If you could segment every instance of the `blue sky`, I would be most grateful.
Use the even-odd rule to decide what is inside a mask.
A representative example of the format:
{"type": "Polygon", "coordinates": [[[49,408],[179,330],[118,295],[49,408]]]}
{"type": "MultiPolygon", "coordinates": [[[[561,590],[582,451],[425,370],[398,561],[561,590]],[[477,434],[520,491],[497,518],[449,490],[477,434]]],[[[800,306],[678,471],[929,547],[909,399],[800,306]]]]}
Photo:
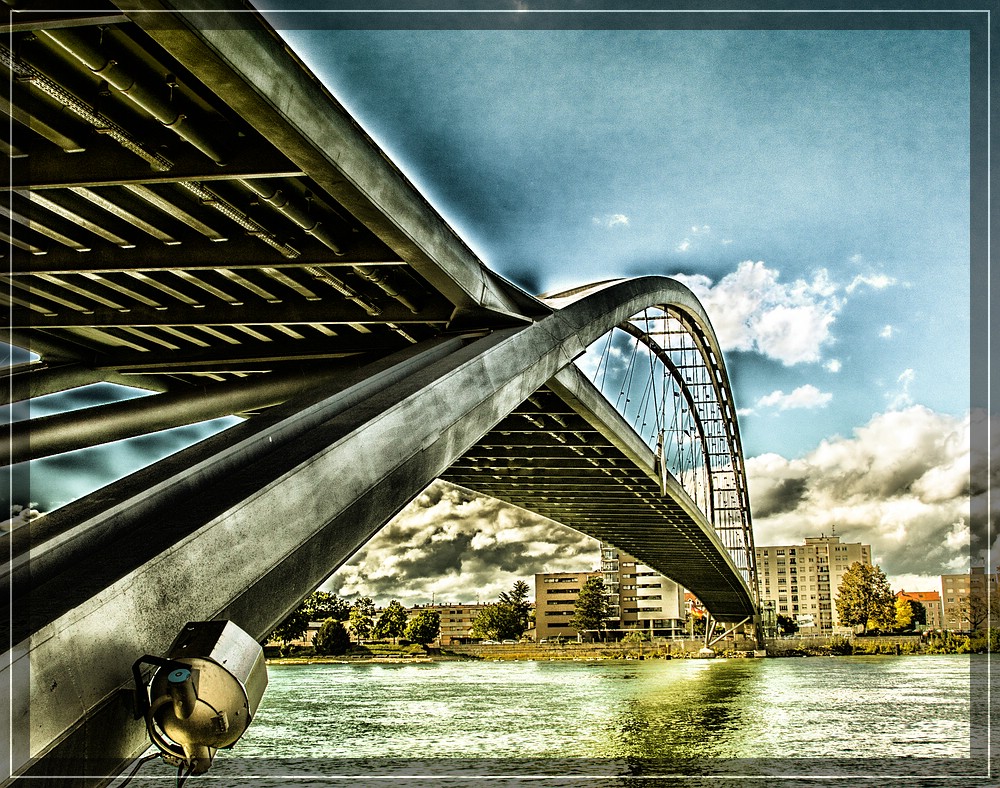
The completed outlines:
{"type": "MultiPolygon", "coordinates": [[[[677,275],[700,295],[722,340],[740,412],[758,544],[794,542],[835,528],[846,540],[869,542],[897,587],[934,589],[933,576],[968,566],[969,509],[980,504],[969,492],[970,379],[969,126],[969,34],[961,30],[335,30],[335,18],[315,13],[281,35],[490,268],[537,294],[605,278],[646,274],[677,275]]],[[[517,544],[523,572],[592,567],[591,544],[562,535],[548,539],[535,523],[531,549],[508,535],[512,517],[458,496],[437,491],[419,499],[382,542],[375,540],[337,576],[334,589],[423,602],[431,595],[466,602],[508,586],[514,577],[490,571],[517,544]],[[434,582],[427,560],[398,568],[398,545],[407,539],[470,544],[469,558],[441,568],[434,582]],[[542,562],[547,543],[560,561],[542,562]]],[[[140,449],[151,458],[166,449],[159,444],[140,449]]],[[[112,455],[99,448],[92,470],[112,455]]],[[[52,471],[75,460],[54,458],[52,471]]]]}
{"type": "Polygon", "coordinates": [[[844,434],[902,396],[955,416],[968,410],[969,258],[969,34],[959,31],[606,31],[584,30],[367,31],[285,30],[285,38],[490,266],[535,293],[613,276],[681,273],[716,286],[748,260],[774,273],[766,309],[799,308],[800,350],[783,349],[776,339],[729,355],[740,406],[749,412],[742,425],[748,454],[772,451],[798,457],[831,433],[844,434]],[[823,408],[754,407],[762,397],[806,385],[831,396],[823,408]],[[952,352],[928,352],[928,338],[952,352]]]}
{"type": "MultiPolygon", "coordinates": [[[[700,295],[723,342],[741,419],[758,544],[800,542],[804,536],[835,532],[845,540],[869,542],[896,588],[937,588],[937,575],[969,566],[969,495],[970,375],[970,127],[970,36],[961,30],[335,30],[332,18],[316,15],[324,29],[283,30],[286,40],[490,267],[536,294],[609,277],[649,274],[678,275],[700,295]]],[[[509,538],[509,516],[484,507],[472,516],[469,501],[438,492],[418,504],[334,577],[332,587],[347,593],[376,593],[471,600],[470,578],[487,590],[510,581],[483,567],[501,565],[515,549],[522,565],[547,550],[533,525],[533,548],[509,538]],[[439,581],[426,580],[434,550],[403,567],[397,546],[446,542],[477,531],[480,549],[467,561],[439,568],[439,581]]],[[[559,535],[549,545],[565,559],[558,569],[589,568],[587,543],[570,550],[559,535]]]]}

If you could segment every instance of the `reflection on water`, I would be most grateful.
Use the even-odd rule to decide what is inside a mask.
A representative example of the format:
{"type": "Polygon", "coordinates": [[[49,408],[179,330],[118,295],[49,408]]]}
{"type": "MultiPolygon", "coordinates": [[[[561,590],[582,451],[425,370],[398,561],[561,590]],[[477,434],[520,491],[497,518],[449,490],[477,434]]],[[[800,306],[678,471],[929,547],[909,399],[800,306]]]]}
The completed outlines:
{"type": "Polygon", "coordinates": [[[970,658],[962,656],[734,660],[690,660],[627,662],[458,662],[395,664],[271,666],[269,686],[251,729],[233,751],[219,753],[212,775],[240,781],[248,775],[343,776],[581,775],[854,774],[956,774],[970,770],[970,658]]]}

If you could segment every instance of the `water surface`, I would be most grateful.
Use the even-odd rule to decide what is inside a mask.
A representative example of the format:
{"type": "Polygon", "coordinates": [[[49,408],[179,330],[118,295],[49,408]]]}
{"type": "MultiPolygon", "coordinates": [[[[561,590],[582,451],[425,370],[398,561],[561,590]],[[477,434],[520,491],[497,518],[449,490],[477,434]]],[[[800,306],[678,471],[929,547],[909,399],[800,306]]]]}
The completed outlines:
{"type": "Polygon", "coordinates": [[[300,785],[305,777],[327,785],[352,775],[361,780],[445,778],[464,784],[487,775],[521,782],[577,775],[592,780],[670,776],[676,785],[714,785],[751,775],[772,775],[760,785],[778,785],[777,778],[816,776],[856,775],[858,781],[912,775],[917,785],[932,785],[923,778],[946,777],[971,787],[978,784],[965,775],[982,770],[971,751],[970,657],[953,656],[641,661],[446,662],[402,664],[332,664],[269,666],[269,686],[252,726],[235,749],[218,754],[212,776],[253,779],[255,784],[300,785]]]}

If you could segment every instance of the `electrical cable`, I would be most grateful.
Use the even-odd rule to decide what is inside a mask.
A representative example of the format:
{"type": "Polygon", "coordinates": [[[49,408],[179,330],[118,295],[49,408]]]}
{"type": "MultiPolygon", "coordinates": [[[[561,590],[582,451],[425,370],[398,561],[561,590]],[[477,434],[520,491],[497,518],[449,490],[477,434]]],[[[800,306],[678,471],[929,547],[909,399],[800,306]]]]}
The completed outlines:
{"type": "Polygon", "coordinates": [[[118,784],[117,788],[123,788],[132,780],[143,765],[149,761],[160,757],[161,754],[157,752],[143,757],[138,760],[130,773],[126,776],[122,782],[118,784]]]}

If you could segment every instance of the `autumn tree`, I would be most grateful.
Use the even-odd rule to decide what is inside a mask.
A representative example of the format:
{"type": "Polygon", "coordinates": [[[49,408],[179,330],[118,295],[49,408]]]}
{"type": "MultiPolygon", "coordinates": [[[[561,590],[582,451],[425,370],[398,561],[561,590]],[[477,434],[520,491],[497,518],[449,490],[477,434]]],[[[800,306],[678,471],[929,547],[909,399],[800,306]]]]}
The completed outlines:
{"type": "Polygon", "coordinates": [[[360,643],[371,637],[374,621],[375,608],[372,600],[368,597],[362,597],[356,601],[350,610],[349,618],[351,626],[355,639],[360,643]]]}
{"type": "Polygon", "coordinates": [[[913,611],[909,600],[903,597],[897,597],[895,601],[895,627],[901,630],[913,629],[913,611]]]}
{"type": "Polygon", "coordinates": [[[894,597],[885,575],[879,567],[855,561],[843,575],[836,602],[837,613],[840,623],[845,626],[862,626],[864,633],[869,627],[878,628],[890,628],[895,624],[896,610],[894,597]]]}
{"type": "Polygon", "coordinates": [[[440,634],[440,613],[435,610],[419,610],[409,621],[405,630],[405,637],[410,641],[426,645],[435,639],[440,634]]]}
{"type": "Polygon", "coordinates": [[[901,630],[913,630],[918,624],[926,624],[926,609],[923,604],[915,600],[904,597],[897,597],[895,604],[895,627],[901,630]]]}
{"type": "Polygon", "coordinates": [[[376,638],[392,638],[394,642],[405,633],[407,622],[407,612],[400,603],[394,598],[382,612],[375,623],[373,632],[376,638]]]}
{"type": "Polygon", "coordinates": [[[570,623],[581,635],[585,632],[597,632],[599,635],[604,628],[605,620],[608,616],[609,610],[608,600],[605,594],[605,586],[602,577],[592,577],[585,582],[577,597],[574,615],[570,623]]]}

